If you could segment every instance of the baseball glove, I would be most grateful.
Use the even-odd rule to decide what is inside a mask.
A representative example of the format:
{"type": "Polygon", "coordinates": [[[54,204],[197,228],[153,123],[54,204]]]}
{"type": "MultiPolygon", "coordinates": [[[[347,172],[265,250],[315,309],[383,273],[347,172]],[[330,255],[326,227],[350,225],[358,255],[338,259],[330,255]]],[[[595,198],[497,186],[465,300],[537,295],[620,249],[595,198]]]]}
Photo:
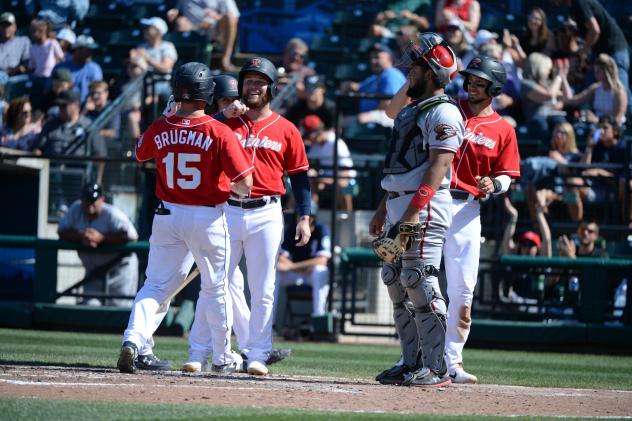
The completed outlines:
{"type": "Polygon", "coordinates": [[[377,255],[383,260],[390,263],[394,262],[401,257],[402,253],[410,248],[413,238],[419,235],[423,227],[421,223],[403,222],[398,222],[392,226],[379,237],[373,241],[373,247],[377,255]]]}

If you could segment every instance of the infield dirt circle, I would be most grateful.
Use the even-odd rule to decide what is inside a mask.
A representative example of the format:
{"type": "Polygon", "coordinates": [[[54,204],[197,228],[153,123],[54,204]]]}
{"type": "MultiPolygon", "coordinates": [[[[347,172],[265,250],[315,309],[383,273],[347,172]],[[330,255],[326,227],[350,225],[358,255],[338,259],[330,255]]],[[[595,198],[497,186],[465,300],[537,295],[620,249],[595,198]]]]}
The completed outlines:
{"type": "Polygon", "coordinates": [[[629,417],[632,413],[632,391],[544,388],[492,385],[451,385],[447,387],[431,389],[385,386],[363,379],[273,375],[258,377],[242,374],[219,376],[208,373],[184,374],[178,371],[158,373],[122,374],[113,369],[37,366],[0,365],[0,397],[26,397],[46,399],[100,400],[151,403],[190,403],[208,405],[304,409],[319,410],[433,414],[519,416],[629,417]],[[429,400],[423,397],[432,399],[433,405],[425,405],[429,400]]]}

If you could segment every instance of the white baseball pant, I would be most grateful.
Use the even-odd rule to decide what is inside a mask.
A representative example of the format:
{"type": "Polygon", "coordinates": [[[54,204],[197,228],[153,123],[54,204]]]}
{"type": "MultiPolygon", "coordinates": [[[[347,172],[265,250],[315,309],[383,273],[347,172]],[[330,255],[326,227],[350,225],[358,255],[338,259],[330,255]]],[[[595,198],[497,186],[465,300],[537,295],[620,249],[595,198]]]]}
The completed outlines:
{"type": "Polygon", "coordinates": [[[446,361],[449,372],[453,372],[456,367],[462,363],[462,351],[469,335],[471,324],[471,310],[473,295],[477,280],[480,252],[481,230],[479,202],[474,200],[452,200],[452,223],[446,234],[446,238],[443,253],[447,282],[447,294],[449,299],[446,343],[445,347],[446,361]]]}
{"type": "Polygon", "coordinates": [[[222,207],[187,206],[164,202],[164,207],[170,211],[170,215],[155,215],[153,222],[148,264],[145,283],[136,297],[128,325],[124,335],[124,341],[131,341],[142,351],[153,344],[152,335],[164,315],[156,315],[159,305],[176,290],[186,276],[191,265],[186,264],[191,252],[201,274],[201,289],[197,306],[208,310],[202,314],[211,329],[213,344],[213,364],[220,365],[232,363],[234,359],[230,347],[230,331],[228,320],[232,312],[226,300],[227,290],[226,275],[230,254],[227,227],[222,207]]]}

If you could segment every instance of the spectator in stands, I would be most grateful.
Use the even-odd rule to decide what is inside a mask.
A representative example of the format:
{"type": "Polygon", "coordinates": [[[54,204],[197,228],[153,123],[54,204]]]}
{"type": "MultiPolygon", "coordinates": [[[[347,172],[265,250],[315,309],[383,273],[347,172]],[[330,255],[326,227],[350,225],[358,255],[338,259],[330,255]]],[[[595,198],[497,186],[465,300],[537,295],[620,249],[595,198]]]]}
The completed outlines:
{"type": "MultiPolygon", "coordinates": [[[[319,166],[324,168],[317,170],[310,170],[310,176],[312,200],[322,206],[319,200],[319,194],[324,190],[333,186],[334,147],[336,142],[335,130],[330,126],[326,126],[316,114],[309,114],[302,121],[301,126],[309,160],[318,162],[319,166]]],[[[339,168],[338,175],[338,195],[336,199],[337,207],[350,213],[353,209],[352,192],[355,185],[356,172],[353,168],[354,164],[348,147],[342,139],[338,139],[338,164],[339,168]]]]}
{"type": "MultiPolygon", "coordinates": [[[[106,203],[102,187],[98,184],[87,184],[82,191],[82,199],[74,202],[60,222],[58,228],[58,233],[61,240],[81,243],[88,248],[98,250],[100,245],[111,244],[122,244],[138,241],[138,235],[133,225],[125,214],[120,210],[112,205],[106,203]]],[[[138,287],[138,258],[134,252],[97,252],[80,250],[78,254],[86,271],[82,285],[83,291],[87,296],[81,300],[80,304],[97,305],[106,305],[130,307],[138,287]],[[101,294],[131,296],[133,299],[110,298],[102,298],[101,294]],[[89,294],[96,294],[92,298],[89,294]]]]}
{"type": "Polygon", "coordinates": [[[88,12],[90,5],[90,0],[34,0],[25,2],[26,13],[31,16],[37,15],[38,19],[43,19],[51,22],[55,28],[60,28],[64,26],[74,27],[77,23],[81,22],[88,12]]]}
{"type": "Polygon", "coordinates": [[[170,9],[167,13],[167,19],[171,22],[175,22],[175,31],[180,32],[186,32],[197,31],[207,35],[209,40],[219,40],[224,47],[221,63],[222,70],[226,72],[235,72],[240,69],[231,63],[231,59],[234,49],[240,13],[235,0],[178,0],[174,9],[170,9]]]}
{"type": "Polygon", "coordinates": [[[370,35],[375,38],[396,38],[398,32],[410,33],[411,32],[426,32],[430,27],[430,23],[428,17],[432,10],[431,0],[400,0],[389,2],[387,9],[379,12],[375,17],[370,30],[370,35]]]}
{"type": "Polygon", "coordinates": [[[452,19],[447,22],[447,25],[445,31],[445,39],[450,45],[460,61],[459,68],[464,68],[474,56],[476,54],[473,48],[474,39],[469,34],[460,20],[456,19],[452,19]]]}
{"type": "Polygon", "coordinates": [[[76,91],[68,90],[59,94],[54,103],[59,106],[59,115],[52,118],[45,124],[39,137],[35,140],[34,149],[36,154],[45,156],[60,155],[89,156],[90,149],[87,144],[87,129],[90,125],[90,121],[80,113],[80,96],[76,91]]]}
{"type": "MultiPolygon", "coordinates": [[[[125,135],[121,138],[126,139],[137,139],[141,132],[140,126],[141,120],[141,112],[144,101],[142,89],[136,89],[131,97],[130,96],[122,107],[121,114],[122,119],[126,127],[125,135]]],[[[124,91],[132,84],[139,80],[138,79],[143,78],[148,69],[148,63],[141,57],[136,57],[132,59],[129,59],[126,65],[126,74],[127,78],[120,85],[119,93],[124,91]]]]}
{"type": "Polygon", "coordinates": [[[57,32],[56,37],[57,41],[58,41],[61,48],[64,53],[66,60],[70,58],[71,56],[72,49],[76,41],[76,34],[69,28],[62,28],[57,32]]]}
{"type": "Polygon", "coordinates": [[[558,238],[558,245],[559,255],[570,258],[583,257],[590,257],[607,258],[608,255],[604,247],[597,245],[597,241],[599,237],[599,226],[595,220],[582,220],[578,226],[576,235],[569,239],[565,234],[558,238]]]}
{"type": "Polygon", "coordinates": [[[439,0],[435,8],[435,27],[440,31],[444,31],[449,21],[456,18],[460,20],[468,31],[473,35],[478,31],[479,27],[481,14],[480,11],[480,3],[476,0],[439,0]]]}
{"type": "Polygon", "coordinates": [[[534,52],[538,52],[550,56],[553,52],[555,48],[555,38],[554,34],[548,27],[546,13],[539,7],[533,7],[527,16],[526,31],[522,37],[518,37],[505,31],[503,39],[503,43],[511,50],[514,59],[521,67],[525,66],[528,55],[534,52]]]}
{"type": "Polygon", "coordinates": [[[58,67],[52,72],[52,82],[49,89],[44,92],[39,105],[39,111],[46,115],[47,118],[51,118],[59,114],[59,107],[54,103],[60,93],[69,90],[73,89],[72,74],[68,68],[58,67]]]}
{"type": "Polygon", "coordinates": [[[48,78],[56,65],[64,60],[64,53],[55,37],[50,37],[52,30],[50,22],[35,19],[31,22],[30,29],[32,42],[30,52],[29,69],[35,77],[44,78],[48,78]]]}
{"type": "Polygon", "coordinates": [[[567,68],[557,66],[554,78],[551,78],[553,67],[553,63],[550,57],[543,55],[545,54],[535,52],[530,54],[527,60],[527,64],[521,86],[520,94],[522,105],[523,116],[526,123],[531,123],[543,131],[548,131],[548,119],[553,116],[558,115],[562,107],[562,103],[558,99],[562,97],[562,74],[567,68]]]}
{"type": "Polygon", "coordinates": [[[628,110],[632,114],[632,93],[629,86],[630,56],[626,39],[624,33],[615,20],[598,0],[552,0],[556,4],[560,4],[569,7],[569,14],[577,24],[580,36],[584,39],[584,43],[579,52],[580,56],[591,62],[601,53],[607,54],[614,59],[619,70],[619,77],[627,92],[628,98],[628,110]]]}
{"type": "MultiPolygon", "coordinates": [[[[103,126],[92,138],[92,156],[98,157],[115,156],[122,156],[122,145],[120,141],[120,115],[117,111],[110,114],[103,126]]],[[[105,108],[110,104],[109,99],[109,88],[107,83],[103,81],[95,81],[90,84],[90,93],[84,108],[84,115],[94,124],[105,108]]],[[[105,165],[104,161],[97,164],[97,184],[102,182],[105,165]]]]}
{"type": "Polygon", "coordinates": [[[103,79],[103,74],[100,65],[92,60],[94,52],[98,49],[98,45],[91,36],[83,35],[79,35],[74,45],[71,60],[60,64],[55,68],[65,68],[71,71],[73,82],[73,86],[80,94],[80,99],[83,104],[89,93],[89,86],[91,82],[98,81],[103,79]]]}
{"type": "Polygon", "coordinates": [[[311,67],[305,64],[309,49],[306,43],[301,38],[292,38],[286,43],[281,60],[277,67],[278,71],[277,87],[280,93],[295,77],[296,81],[294,87],[295,91],[291,95],[287,95],[280,104],[276,106],[280,113],[285,114],[283,111],[288,109],[295,105],[298,100],[305,98],[306,94],[304,81],[306,77],[315,75],[315,70],[311,67]]]}
{"type": "Polygon", "coordinates": [[[304,82],[305,98],[299,99],[299,101],[286,112],[285,117],[297,127],[299,127],[303,118],[309,114],[317,115],[326,127],[334,127],[336,122],[335,117],[335,103],[326,97],[326,88],[324,76],[319,75],[313,75],[307,77],[304,82]]]}
{"type": "MultiPolygon", "coordinates": [[[[311,213],[310,220],[311,237],[308,243],[301,247],[297,247],[293,228],[285,230],[285,236],[277,262],[277,288],[275,288],[275,295],[280,289],[293,285],[308,285],[312,286],[313,315],[320,316],[326,314],[326,306],[329,290],[329,277],[328,262],[331,257],[331,240],[328,227],[323,224],[317,223],[316,218],[317,211],[313,205],[311,213]]],[[[275,303],[279,301],[275,297],[275,303]]],[[[292,223],[287,226],[292,227],[292,223]]]]}
{"type": "MultiPolygon", "coordinates": [[[[341,90],[344,92],[358,92],[370,94],[394,95],[405,82],[406,78],[400,70],[393,66],[393,52],[389,47],[382,43],[375,43],[370,50],[370,63],[373,74],[363,81],[359,83],[355,82],[346,81],[341,84],[341,90]]],[[[384,111],[391,99],[376,100],[378,99],[365,99],[360,101],[359,108],[359,114],[353,119],[362,124],[374,122],[387,127],[392,127],[393,121],[387,117],[384,111]]]]}
{"type": "Polygon", "coordinates": [[[5,125],[0,130],[0,146],[15,149],[26,151],[32,150],[34,142],[41,130],[41,125],[32,122],[32,114],[33,110],[32,105],[28,97],[20,97],[12,100],[7,109],[5,125]]]}
{"type": "Polygon", "coordinates": [[[8,104],[5,99],[5,89],[9,79],[8,75],[4,72],[0,71],[0,127],[4,126],[4,117],[5,111],[8,106],[8,104]]]}
{"type": "Polygon", "coordinates": [[[574,92],[578,92],[586,88],[589,84],[586,77],[589,67],[585,59],[580,56],[580,46],[583,42],[579,37],[577,25],[573,20],[565,20],[555,32],[556,44],[556,48],[552,55],[556,60],[563,59],[568,60],[569,66],[569,71],[567,77],[569,84],[574,92]]]}
{"type": "Polygon", "coordinates": [[[25,36],[16,36],[17,29],[15,15],[10,12],[5,12],[0,15],[0,71],[4,71],[10,76],[25,73],[27,72],[31,45],[29,38],[25,36]]]}
{"type": "Polygon", "coordinates": [[[625,87],[620,80],[617,67],[614,59],[606,54],[599,54],[593,67],[594,76],[597,81],[581,92],[569,97],[572,93],[572,89],[567,79],[566,73],[561,73],[563,88],[562,92],[566,95],[563,99],[564,105],[573,107],[577,107],[589,102],[591,103],[591,109],[587,110],[585,117],[588,123],[596,124],[601,117],[609,116],[620,126],[624,124],[626,120],[626,113],[628,106],[628,100],[625,87]]]}
{"type": "MultiPolygon", "coordinates": [[[[165,21],[157,16],[139,21],[143,27],[143,36],[146,41],[142,43],[136,48],[130,50],[130,58],[134,59],[138,56],[147,62],[149,71],[165,75],[170,74],[178,58],[177,52],[173,43],[163,40],[163,36],[167,33],[168,29],[165,21]]],[[[171,94],[171,87],[169,81],[160,81],[155,83],[154,88],[154,95],[166,100],[171,94]]]]}
{"type": "MultiPolygon", "coordinates": [[[[590,188],[585,192],[587,201],[598,201],[613,200],[617,195],[622,206],[624,202],[625,180],[630,170],[624,167],[627,152],[626,144],[621,140],[621,130],[612,117],[606,116],[599,119],[598,131],[590,136],[582,158],[582,162],[595,165],[595,168],[586,169],[581,173],[585,177],[598,177],[590,180],[590,188]],[[621,169],[611,169],[599,168],[599,164],[619,164],[621,169]]],[[[630,220],[632,215],[626,216],[630,220]]]]}

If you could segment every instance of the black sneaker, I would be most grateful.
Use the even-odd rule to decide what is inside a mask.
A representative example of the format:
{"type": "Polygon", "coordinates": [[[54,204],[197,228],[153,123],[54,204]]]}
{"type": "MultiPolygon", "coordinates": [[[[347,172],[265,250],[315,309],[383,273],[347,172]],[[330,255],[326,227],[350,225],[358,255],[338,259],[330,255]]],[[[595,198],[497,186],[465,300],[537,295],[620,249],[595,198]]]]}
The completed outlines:
{"type": "Polygon", "coordinates": [[[136,368],[140,370],[159,371],[168,371],[172,370],[171,364],[167,361],[162,361],[157,357],[153,353],[148,355],[144,355],[138,356],[136,363],[136,368]]]}
{"type": "Polygon", "coordinates": [[[384,371],[377,376],[376,375],[376,379],[380,384],[389,385],[402,385],[407,375],[411,375],[412,371],[407,365],[403,364],[404,365],[396,365],[390,369],[384,371]]]}
{"type": "Polygon", "coordinates": [[[291,349],[283,348],[285,349],[272,349],[268,355],[268,356],[265,362],[266,365],[270,365],[278,362],[281,361],[287,357],[291,354],[291,349]]]}
{"type": "Polygon", "coordinates": [[[447,373],[442,374],[438,374],[431,370],[425,367],[423,367],[415,371],[406,375],[404,380],[401,384],[406,386],[427,387],[438,387],[450,385],[451,380],[447,373]]]}
{"type": "Polygon", "coordinates": [[[137,368],[136,364],[138,355],[138,350],[135,344],[131,342],[127,341],[123,343],[120,351],[119,358],[117,364],[117,368],[123,373],[134,373],[137,368]]]}

